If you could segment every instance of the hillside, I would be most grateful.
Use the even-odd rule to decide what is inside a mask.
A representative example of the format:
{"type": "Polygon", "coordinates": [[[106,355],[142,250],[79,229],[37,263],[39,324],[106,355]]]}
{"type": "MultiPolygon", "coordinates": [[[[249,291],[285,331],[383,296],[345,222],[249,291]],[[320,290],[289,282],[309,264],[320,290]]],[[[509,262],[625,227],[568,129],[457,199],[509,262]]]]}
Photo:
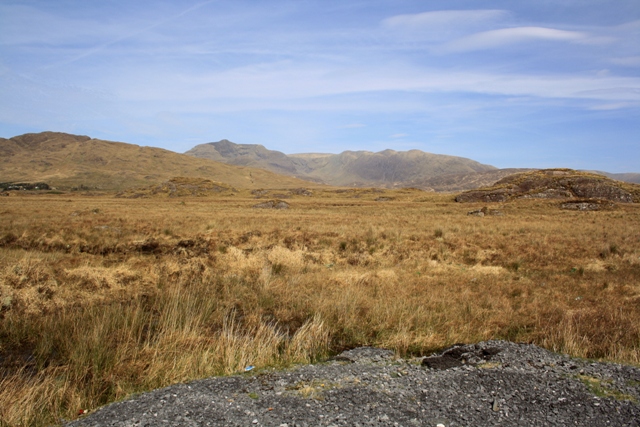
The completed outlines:
{"type": "Polygon", "coordinates": [[[501,179],[513,174],[529,171],[534,169],[504,168],[506,169],[498,169],[480,172],[475,172],[456,174],[448,174],[440,175],[422,180],[418,180],[414,183],[413,187],[424,189],[430,189],[441,192],[456,192],[480,188],[490,186],[501,179]]]}
{"type": "Polygon", "coordinates": [[[223,183],[238,188],[288,188],[304,186],[310,184],[291,177],[277,174],[261,169],[230,165],[207,159],[189,156],[158,148],[144,147],[126,143],[106,141],[83,136],[52,132],[44,132],[35,134],[26,134],[8,139],[0,138],[0,182],[44,182],[52,186],[63,189],[78,188],[108,190],[120,190],[165,182],[174,177],[201,178],[223,183]]]}
{"type": "Polygon", "coordinates": [[[503,202],[515,199],[596,199],[622,203],[640,203],[640,185],[614,180],[602,175],[568,169],[545,169],[513,174],[501,179],[492,186],[464,192],[456,197],[457,202],[503,202]]]}
{"type": "Polygon", "coordinates": [[[612,173],[600,171],[584,171],[589,172],[606,176],[609,178],[621,181],[632,183],[640,184],[640,173],[612,173]]]}
{"type": "Polygon", "coordinates": [[[425,182],[432,178],[445,175],[477,173],[497,170],[493,166],[485,165],[466,158],[428,153],[417,150],[403,151],[385,150],[380,152],[358,151],[346,151],[339,154],[297,154],[287,155],[277,151],[269,150],[260,145],[236,144],[226,140],[198,145],[184,154],[211,159],[235,165],[252,166],[305,179],[337,186],[378,187],[406,187],[433,188],[425,182]]]}

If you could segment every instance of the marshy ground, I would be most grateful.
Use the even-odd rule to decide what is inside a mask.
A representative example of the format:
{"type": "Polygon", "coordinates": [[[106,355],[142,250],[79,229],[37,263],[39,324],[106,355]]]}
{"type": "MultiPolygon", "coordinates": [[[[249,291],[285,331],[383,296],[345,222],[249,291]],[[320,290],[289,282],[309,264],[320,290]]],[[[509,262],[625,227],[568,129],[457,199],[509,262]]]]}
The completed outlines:
{"type": "Polygon", "coordinates": [[[117,199],[114,195],[28,194],[3,197],[0,212],[0,425],[46,425],[138,392],[192,379],[235,373],[247,365],[280,367],[310,361],[344,349],[367,345],[389,348],[403,356],[423,355],[455,343],[500,339],[532,342],[553,351],[632,364],[640,364],[640,206],[625,203],[600,212],[563,211],[556,200],[520,200],[502,204],[457,204],[452,196],[413,190],[353,190],[317,189],[308,194],[272,191],[262,195],[262,201],[287,197],[288,210],[253,209],[261,201],[248,191],[204,197],[117,199]],[[466,213],[486,206],[501,215],[471,216],[466,213]]]}

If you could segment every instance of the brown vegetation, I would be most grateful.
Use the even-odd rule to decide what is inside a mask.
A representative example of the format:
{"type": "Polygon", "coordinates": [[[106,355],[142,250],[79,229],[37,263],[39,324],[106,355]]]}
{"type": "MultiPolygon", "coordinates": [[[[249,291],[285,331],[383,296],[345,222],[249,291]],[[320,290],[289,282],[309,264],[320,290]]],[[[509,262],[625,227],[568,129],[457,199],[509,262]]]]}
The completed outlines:
{"type": "Polygon", "coordinates": [[[130,199],[73,195],[24,195],[2,199],[0,217],[0,426],[47,425],[137,392],[195,378],[239,372],[248,364],[261,368],[308,362],[339,350],[362,345],[384,346],[403,354],[425,354],[450,344],[495,338],[534,342],[546,348],[579,356],[640,364],[640,211],[637,204],[620,204],[613,209],[591,212],[562,210],[554,200],[526,199],[488,207],[503,212],[503,216],[467,216],[470,206],[453,203],[453,197],[414,190],[314,190],[311,195],[290,193],[288,210],[254,209],[256,197],[247,190],[204,197],[130,199]]]}
{"type": "Polygon", "coordinates": [[[455,201],[462,202],[505,202],[510,200],[526,198],[553,199],[565,199],[576,198],[608,200],[612,202],[629,203],[640,203],[640,185],[613,180],[604,176],[586,172],[581,172],[569,169],[547,169],[513,174],[503,178],[490,187],[467,191],[457,196],[455,201]]]}

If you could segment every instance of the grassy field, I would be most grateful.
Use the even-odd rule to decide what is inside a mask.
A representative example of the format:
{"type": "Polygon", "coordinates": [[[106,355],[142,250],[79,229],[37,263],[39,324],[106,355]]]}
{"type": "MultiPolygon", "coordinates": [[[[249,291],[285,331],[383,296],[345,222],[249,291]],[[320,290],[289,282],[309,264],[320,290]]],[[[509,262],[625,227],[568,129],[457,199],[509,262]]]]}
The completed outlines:
{"type": "Polygon", "coordinates": [[[623,205],[601,212],[562,211],[557,201],[525,200],[490,207],[503,215],[478,217],[466,213],[484,205],[456,204],[452,196],[413,191],[324,190],[291,197],[289,210],[253,209],[257,201],[248,191],[229,196],[193,198],[118,199],[110,195],[25,195],[1,198],[0,207],[0,426],[49,425],[135,393],[195,378],[236,373],[248,365],[278,367],[313,361],[346,348],[364,345],[384,346],[401,354],[423,355],[453,343],[495,339],[533,342],[551,350],[584,357],[640,364],[640,205],[623,205]]]}

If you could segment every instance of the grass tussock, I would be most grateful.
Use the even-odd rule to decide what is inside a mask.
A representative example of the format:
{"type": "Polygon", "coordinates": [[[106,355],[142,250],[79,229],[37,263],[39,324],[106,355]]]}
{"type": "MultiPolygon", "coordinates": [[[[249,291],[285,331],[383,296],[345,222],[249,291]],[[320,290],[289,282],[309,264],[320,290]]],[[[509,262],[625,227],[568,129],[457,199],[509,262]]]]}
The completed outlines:
{"type": "Polygon", "coordinates": [[[254,210],[255,198],[242,192],[229,198],[145,199],[124,200],[107,197],[31,196],[8,198],[0,213],[0,425],[50,425],[134,393],[198,378],[242,372],[245,366],[282,367],[315,361],[341,349],[364,345],[384,346],[403,354],[425,354],[446,345],[494,338],[533,342],[560,353],[640,364],[640,237],[637,233],[640,212],[635,204],[600,212],[567,212],[541,200],[522,201],[499,207],[505,215],[484,218],[466,216],[469,206],[452,203],[448,196],[429,195],[413,190],[386,191],[393,201],[376,203],[379,193],[315,191],[313,197],[293,197],[288,211],[254,210]]]}

